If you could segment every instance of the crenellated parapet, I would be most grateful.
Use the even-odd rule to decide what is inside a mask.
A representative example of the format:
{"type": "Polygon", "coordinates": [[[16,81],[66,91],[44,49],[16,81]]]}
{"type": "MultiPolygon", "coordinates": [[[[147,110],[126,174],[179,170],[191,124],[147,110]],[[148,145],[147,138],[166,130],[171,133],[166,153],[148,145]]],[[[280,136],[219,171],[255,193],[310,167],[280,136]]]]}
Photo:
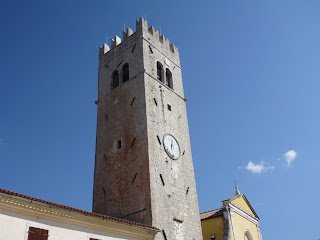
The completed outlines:
{"type": "Polygon", "coordinates": [[[147,40],[150,40],[150,35],[152,36],[154,40],[162,44],[162,47],[169,49],[173,53],[178,53],[178,48],[174,44],[170,44],[169,40],[163,35],[159,36],[159,31],[157,30],[152,26],[148,27],[147,20],[140,16],[140,20],[136,20],[136,32],[135,32],[130,28],[128,27],[126,31],[123,31],[123,39],[116,35],[112,40],[111,38],[111,43],[110,47],[107,43],[102,44],[104,45],[100,47],[100,55],[104,55],[121,45],[125,44],[129,41],[130,41],[131,36],[136,35],[137,35],[141,36],[147,40]]]}

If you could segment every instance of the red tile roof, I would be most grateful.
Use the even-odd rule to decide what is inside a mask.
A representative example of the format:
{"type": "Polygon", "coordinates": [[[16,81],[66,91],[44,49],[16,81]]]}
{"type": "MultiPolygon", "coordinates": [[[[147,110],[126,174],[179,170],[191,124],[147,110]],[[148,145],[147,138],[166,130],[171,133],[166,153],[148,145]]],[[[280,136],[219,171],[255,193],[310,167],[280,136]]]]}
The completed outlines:
{"type": "Polygon", "coordinates": [[[223,212],[224,211],[220,208],[221,209],[217,209],[209,211],[202,213],[200,213],[200,219],[203,220],[210,218],[219,217],[217,216],[222,216],[223,212]]]}
{"type": "Polygon", "coordinates": [[[67,206],[47,201],[32,197],[17,193],[13,192],[3,189],[0,188],[0,193],[4,193],[5,194],[19,197],[46,204],[59,208],[65,209],[80,213],[87,215],[95,216],[112,221],[118,222],[126,224],[133,225],[158,231],[160,230],[156,228],[145,224],[140,223],[118,218],[91,212],[82,210],[67,206]]]}

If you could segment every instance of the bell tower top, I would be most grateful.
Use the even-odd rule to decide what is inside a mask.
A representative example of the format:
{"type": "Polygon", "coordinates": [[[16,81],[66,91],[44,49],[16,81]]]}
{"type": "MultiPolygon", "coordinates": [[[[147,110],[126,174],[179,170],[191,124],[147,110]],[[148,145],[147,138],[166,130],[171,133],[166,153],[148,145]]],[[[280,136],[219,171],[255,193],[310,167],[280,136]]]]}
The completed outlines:
{"type": "Polygon", "coordinates": [[[100,88],[99,86],[99,95],[99,99],[109,93],[119,84],[120,85],[123,83],[119,69],[120,66],[111,66],[109,65],[118,60],[119,65],[125,62],[134,68],[130,68],[130,77],[134,74],[138,74],[144,71],[148,74],[164,83],[167,86],[173,90],[183,98],[183,92],[182,81],[179,82],[179,76],[177,80],[172,69],[176,68],[181,69],[180,64],[179,50],[174,44],[170,44],[168,39],[163,35],[159,36],[159,32],[152,26],[148,28],[147,20],[140,16],[140,20],[136,20],[136,30],[135,32],[130,28],[123,32],[123,41],[119,36],[115,36],[111,41],[111,45],[104,43],[99,50],[99,74],[106,75],[103,79],[113,79],[111,70],[117,69],[119,73],[119,83],[105,82],[106,83],[101,82],[102,86],[106,84],[107,86],[100,88]],[[154,62],[156,59],[158,67],[157,71],[153,70],[154,62]],[[173,84],[171,79],[175,79],[173,84]],[[100,89],[105,89],[101,92],[100,89]]]}
{"type": "Polygon", "coordinates": [[[116,35],[115,38],[111,39],[111,47],[106,43],[102,44],[104,45],[100,47],[99,55],[104,57],[104,59],[110,59],[109,55],[113,56],[130,45],[137,39],[135,38],[128,38],[133,35],[137,35],[141,38],[150,41],[150,43],[154,45],[159,45],[154,42],[159,42],[164,46],[160,47],[164,50],[170,50],[174,54],[169,54],[176,62],[180,64],[178,47],[173,44],[170,45],[169,40],[163,35],[159,36],[159,32],[157,29],[157,32],[153,26],[148,27],[147,20],[144,20],[142,15],[139,20],[136,20],[136,33],[131,28],[127,27],[127,31],[123,31],[123,42],[120,37],[116,35]],[[120,50],[116,49],[120,47],[120,50]]]}

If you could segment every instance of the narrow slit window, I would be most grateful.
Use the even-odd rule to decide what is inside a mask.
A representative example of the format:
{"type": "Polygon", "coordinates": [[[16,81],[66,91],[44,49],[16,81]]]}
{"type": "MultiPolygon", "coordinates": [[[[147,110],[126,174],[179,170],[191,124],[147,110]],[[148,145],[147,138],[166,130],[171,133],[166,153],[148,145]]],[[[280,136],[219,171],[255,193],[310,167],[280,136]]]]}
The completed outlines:
{"type": "Polygon", "coordinates": [[[134,96],[131,102],[131,107],[133,105],[135,98],[134,96]]]}
{"type": "Polygon", "coordinates": [[[117,70],[113,72],[112,79],[112,89],[114,89],[118,87],[119,85],[119,74],[117,70]]]}
{"type": "Polygon", "coordinates": [[[136,138],[134,138],[132,142],[131,147],[132,148],[135,142],[136,138]]]}
{"type": "Polygon", "coordinates": [[[157,101],[155,97],[154,100],[156,107],[157,105],[157,101]]]}
{"type": "Polygon", "coordinates": [[[165,186],[164,180],[163,179],[162,174],[160,174],[160,178],[162,182],[162,185],[165,186]]]}
{"type": "Polygon", "coordinates": [[[159,62],[157,62],[157,80],[161,81],[162,83],[163,81],[163,67],[161,63],[159,62]]]}
{"type": "Polygon", "coordinates": [[[171,72],[167,67],[166,72],[166,84],[169,88],[173,89],[172,72],[171,74],[171,72]]]}
{"type": "Polygon", "coordinates": [[[135,181],[137,176],[137,173],[136,173],[132,181],[132,185],[135,181]]]}
{"type": "Polygon", "coordinates": [[[124,83],[129,80],[129,64],[127,63],[123,65],[122,71],[123,79],[123,83],[124,83]]]}
{"type": "Polygon", "coordinates": [[[167,104],[167,107],[170,112],[171,110],[171,105],[167,104]]]}
{"type": "Polygon", "coordinates": [[[166,234],[164,230],[162,230],[162,233],[165,240],[167,240],[167,238],[166,234]]]}
{"type": "Polygon", "coordinates": [[[121,149],[122,145],[121,140],[118,140],[117,144],[118,150],[121,149]]]}

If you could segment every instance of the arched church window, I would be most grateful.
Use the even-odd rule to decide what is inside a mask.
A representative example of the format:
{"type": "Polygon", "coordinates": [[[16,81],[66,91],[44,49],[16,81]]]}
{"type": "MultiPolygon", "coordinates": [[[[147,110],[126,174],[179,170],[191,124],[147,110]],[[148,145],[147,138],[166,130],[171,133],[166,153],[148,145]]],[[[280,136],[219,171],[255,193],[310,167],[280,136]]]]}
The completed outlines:
{"type": "Polygon", "coordinates": [[[159,62],[157,62],[157,80],[161,81],[162,83],[163,81],[163,67],[161,63],[159,62]]]}
{"type": "Polygon", "coordinates": [[[119,85],[119,74],[117,70],[115,70],[112,75],[112,89],[114,89],[118,87],[119,85]]]}
{"type": "Polygon", "coordinates": [[[173,89],[172,74],[171,72],[167,67],[166,72],[166,84],[169,88],[173,89]]]}
{"type": "Polygon", "coordinates": [[[129,80],[129,64],[127,63],[123,65],[122,71],[123,83],[124,83],[129,80]]]}
{"type": "Polygon", "coordinates": [[[246,230],[244,239],[247,240],[253,240],[253,238],[249,230],[246,230]]]}

